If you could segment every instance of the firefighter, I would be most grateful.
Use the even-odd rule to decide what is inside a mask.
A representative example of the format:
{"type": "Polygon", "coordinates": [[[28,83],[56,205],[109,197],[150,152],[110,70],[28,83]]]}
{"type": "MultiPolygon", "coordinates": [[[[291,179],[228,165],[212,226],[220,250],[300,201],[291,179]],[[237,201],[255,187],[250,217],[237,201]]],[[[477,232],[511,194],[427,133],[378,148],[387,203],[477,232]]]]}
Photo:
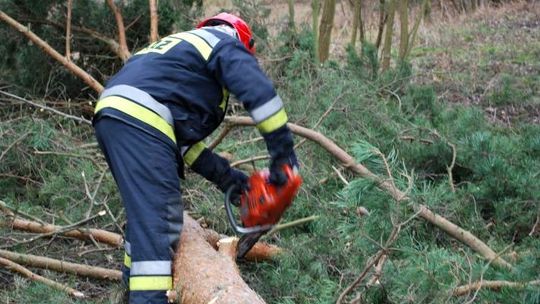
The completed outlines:
{"type": "Polygon", "coordinates": [[[270,81],[261,70],[254,56],[255,50],[253,35],[247,23],[237,16],[227,13],[221,13],[203,21],[193,30],[170,35],[152,44],[133,55],[118,73],[109,80],[96,106],[93,122],[97,139],[119,189],[127,217],[123,278],[129,288],[129,303],[166,303],[166,291],[172,288],[171,262],[178,243],[183,221],[180,179],[184,177],[184,163],[194,171],[213,183],[223,192],[234,185],[238,195],[246,187],[247,175],[230,167],[229,162],[206,148],[202,140],[218,127],[224,118],[228,104],[229,91],[239,100],[255,122],[266,143],[270,158],[270,181],[278,186],[285,183],[287,178],[281,169],[283,165],[297,166],[291,133],[286,125],[287,117],[282,101],[270,81]]]}

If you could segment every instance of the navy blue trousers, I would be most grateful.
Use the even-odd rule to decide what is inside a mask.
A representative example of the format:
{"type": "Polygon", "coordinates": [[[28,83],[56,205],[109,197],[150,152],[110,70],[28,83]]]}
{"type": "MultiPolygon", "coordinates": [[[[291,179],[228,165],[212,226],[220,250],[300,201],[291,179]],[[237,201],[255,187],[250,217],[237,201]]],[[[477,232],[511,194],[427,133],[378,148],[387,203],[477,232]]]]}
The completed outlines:
{"type": "Polygon", "coordinates": [[[129,303],[167,303],[165,291],[172,287],[172,273],[171,268],[173,255],[178,243],[183,221],[182,215],[183,209],[178,171],[178,149],[172,141],[158,131],[147,128],[138,128],[115,118],[105,116],[97,119],[94,124],[97,139],[119,189],[127,217],[126,242],[126,253],[123,270],[124,280],[129,286],[129,303]]]}

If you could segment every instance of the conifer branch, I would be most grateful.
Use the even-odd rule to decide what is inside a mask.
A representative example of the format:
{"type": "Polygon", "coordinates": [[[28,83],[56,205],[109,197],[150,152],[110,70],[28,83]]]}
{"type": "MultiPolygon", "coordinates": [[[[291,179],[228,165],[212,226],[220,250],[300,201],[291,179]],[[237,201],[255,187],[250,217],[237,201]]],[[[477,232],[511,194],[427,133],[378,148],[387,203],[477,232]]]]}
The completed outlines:
{"type": "MultiPolygon", "coordinates": [[[[288,123],[288,127],[297,135],[307,138],[315,142],[325,149],[337,159],[343,163],[346,168],[362,177],[374,182],[379,188],[386,191],[396,200],[400,201],[409,199],[405,192],[398,189],[390,182],[381,178],[373,173],[363,165],[356,162],[354,158],[336,144],[331,140],[320,133],[292,123],[288,123]]],[[[471,233],[432,211],[426,205],[413,203],[413,208],[421,217],[444,231],[451,236],[465,244],[475,251],[482,255],[486,260],[493,261],[493,264],[508,269],[512,269],[512,265],[499,256],[485,243],[471,233]]],[[[227,116],[224,120],[232,125],[241,126],[253,126],[255,125],[251,118],[247,117],[237,117],[227,116]]]]}

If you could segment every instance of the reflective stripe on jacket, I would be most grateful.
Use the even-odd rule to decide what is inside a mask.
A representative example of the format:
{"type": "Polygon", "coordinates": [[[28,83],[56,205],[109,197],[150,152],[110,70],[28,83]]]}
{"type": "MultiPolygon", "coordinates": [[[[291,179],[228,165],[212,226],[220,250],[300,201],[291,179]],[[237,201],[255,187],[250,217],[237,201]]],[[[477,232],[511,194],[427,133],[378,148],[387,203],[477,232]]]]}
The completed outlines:
{"type": "Polygon", "coordinates": [[[178,146],[189,153],[192,147],[206,137],[219,126],[223,119],[227,108],[228,92],[236,96],[242,103],[256,123],[261,133],[270,133],[286,124],[287,118],[281,99],[276,93],[271,82],[261,70],[256,60],[237,39],[213,28],[204,28],[170,35],[137,52],[107,84],[107,89],[124,85],[136,88],[146,93],[159,103],[170,109],[178,146]]]}

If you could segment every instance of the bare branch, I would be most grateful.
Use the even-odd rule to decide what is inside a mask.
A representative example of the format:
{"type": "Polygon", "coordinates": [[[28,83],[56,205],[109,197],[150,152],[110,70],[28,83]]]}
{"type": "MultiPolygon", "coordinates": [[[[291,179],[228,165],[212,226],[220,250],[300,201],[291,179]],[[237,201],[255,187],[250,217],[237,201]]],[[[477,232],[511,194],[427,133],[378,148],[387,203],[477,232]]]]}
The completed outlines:
{"type": "Polygon", "coordinates": [[[2,11],[0,11],[0,19],[20,32],[37,45],[45,52],[62,64],[70,71],[80,78],[88,85],[97,92],[101,92],[103,90],[103,86],[101,84],[85,71],[67,59],[51,47],[48,43],[44,41],[38,36],[31,31],[26,27],[16,21],[2,11]]]}
{"type": "Polygon", "coordinates": [[[6,268],[19,273],[25,276],[31,280],[42,283],[53,288],[66,292],[70,295],[76,298],[83,298],[85,297],[83,293],[76,290],[72,288],[51,280],[42,276],[36,274],[21,265],[7,259],[0,257],[0,265],[2,265],[6,268]]]}
{"type": "Polygon", "coordinates": [[[0,94],[2,94],[23,102],[27,103],[33,106],[37,107],[41,109],[46,110],[73,120],[90,125],[93,124],[89,120],[75,116],[68,114],[49,107],[34,102],[10,93],[4,91],[0,91],[0,94]]]}
{"type": "Polygon", "coordinates": [[[70,273],[82,276],[101,279],[120,280],[122,276],[121,271],[86,265],[73,263],[40,256],[17,253],[5,250],[0,250],[0,257],[10,260],[17,263],[33,267],[42,268],[54,271],[66,273],[70,273]]]}
{"type": "Polygon", "coordinates": [[[120,46],[120,50],[122,55],[122,58],[125,62],[131,55],[129,49],[127,45],[127,41],[125,33],[125,29],[123,21],[123,18],[120,10],[115,4],[113,0],[107,0],[107,3],[109,7],[113,13],[114,14],[117,25],[118,33],[118,41],[120,46]]]}
{"type": "Polygon", "coordinates": [[[468,284],[456,287],[452,292],[452,296],[462,296],[468,294],[473,291],[476,291],[482,288],[486,288],[496,290],[503,288],[511,288],[520,289],[525,288],[531,286],[540,286],[540,280],[536,280],[527,282],[515,282],[500,280],[491,281],[487,280],[481,280],[468,284]]]}

